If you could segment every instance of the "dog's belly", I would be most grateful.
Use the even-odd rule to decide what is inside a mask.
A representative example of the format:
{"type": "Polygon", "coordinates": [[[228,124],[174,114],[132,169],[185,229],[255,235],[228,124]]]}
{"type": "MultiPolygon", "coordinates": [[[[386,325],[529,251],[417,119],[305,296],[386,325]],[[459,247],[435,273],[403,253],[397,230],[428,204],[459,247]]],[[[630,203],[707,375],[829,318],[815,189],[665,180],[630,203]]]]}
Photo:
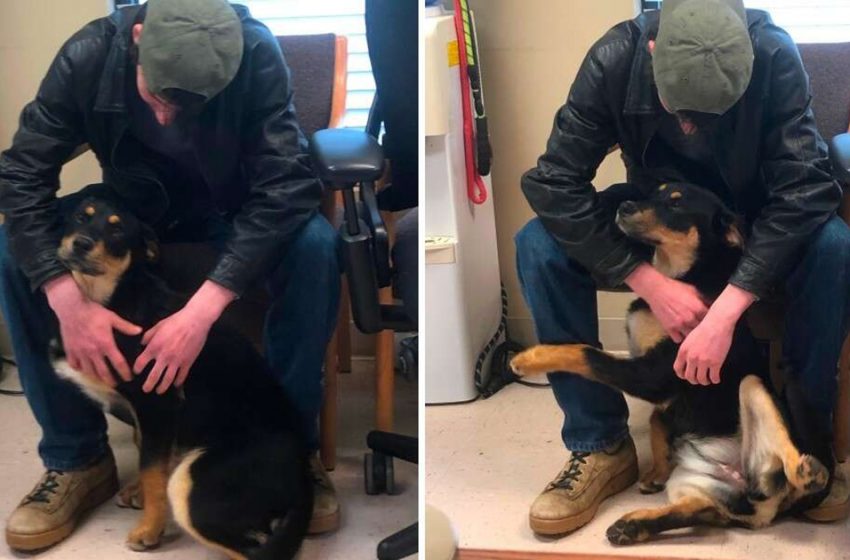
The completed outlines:
{"type": "Polygon", "coordinates": [[[641,357],[663,340],[669,337],[661,324],[648,308],[639,308],[629,312],[627,316],[626,326],[629,348],[632,357],[641,357]]]}
{"type": "Polygon", "coordinates": [[[65,358],[54,361],[54,368],[58,376],[75,384],[81,389],[83,393],[101,406],[104,411],[114,415],[123,421],[129,423],[138,429],[138,419],[134,408],[127,398],[114,389],[105,384],[92,379],[71,367],[65,358]]]}

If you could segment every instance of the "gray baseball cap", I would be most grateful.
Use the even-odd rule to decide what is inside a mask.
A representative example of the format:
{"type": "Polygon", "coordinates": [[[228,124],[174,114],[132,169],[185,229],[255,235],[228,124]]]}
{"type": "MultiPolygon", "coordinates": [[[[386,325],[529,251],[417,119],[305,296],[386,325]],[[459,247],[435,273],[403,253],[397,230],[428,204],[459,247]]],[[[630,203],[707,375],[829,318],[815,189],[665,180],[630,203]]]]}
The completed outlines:
{"type": "Polygon", "coordinates": [[[149,0],[143,28],[138,47],[139,59],[148,87],[153,94],[162,95],[165,90],[174,89],[196,95],[207,101],[223,90],[234,78],[240,66],[243,50],[242,25],[236,13],[226,0],[149,0]]]}
{"type": "Polygon", "coordinates": [[[748,32],[746,14],[742,0],[663,0],[659,27],[653,57],[653,72],[659,95],[667,108],[673,112],[685,110],[722,115],[741,98],[749,84],[752,73],[754,56],[752,43],[748,32]]]}

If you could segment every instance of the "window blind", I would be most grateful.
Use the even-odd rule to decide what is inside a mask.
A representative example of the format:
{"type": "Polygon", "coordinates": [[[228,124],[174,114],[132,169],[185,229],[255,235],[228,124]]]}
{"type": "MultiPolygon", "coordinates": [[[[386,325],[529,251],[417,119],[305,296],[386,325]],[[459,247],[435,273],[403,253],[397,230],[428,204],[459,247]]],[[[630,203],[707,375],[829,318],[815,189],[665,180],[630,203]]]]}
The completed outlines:
{"type": "Polygon", "coordinates": [[[238,2],[250,8],[252,16],[266,24],[275,35],[286,35],[331,33],[347,36],[349,53],[348,66],[346,112],[341,126],[352,128],[364,128],[375,92],[375,83],[372,74],[365,33],[364,0],[242,0],[238,2]]]}

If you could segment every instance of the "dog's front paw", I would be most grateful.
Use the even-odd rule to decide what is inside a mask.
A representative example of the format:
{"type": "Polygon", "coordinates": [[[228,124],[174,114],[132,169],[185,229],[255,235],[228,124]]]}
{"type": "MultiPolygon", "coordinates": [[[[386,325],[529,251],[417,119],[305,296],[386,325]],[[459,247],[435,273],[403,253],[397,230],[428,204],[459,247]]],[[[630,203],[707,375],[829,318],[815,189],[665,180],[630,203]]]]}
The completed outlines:
{"type": "Polygon", "coordinates": [[[791,481],[793,485],[807,494],[813,494],[821,491],[827,486],[829,479],[829,473],[825,466],[817,459],[811,455],[803,454],[796,469],[796,480],[791,481]]]}
{"type": "Polygon", "coordinates": [[[539,374],[549,371],[542,368],[538,347],[533,347],[516,355],[510,362],[510,367],[517,376],[521,377],[539,374]]]}
{"type": "Polygon", "coordinates": [[[664,490],[666,486],[665,481],[658,480],[653,476],[648,476],[640,480],[638,489],[643,494],[653,494],[658,493],[664,490]]]}
{"type": "Polygon", "coordinates": [[[151,526],[144,524],[140,524],[128,534],[126,543],[129,548],[135,551],[144,551],[156,548],[160,544],[163,533],[163,528],[151,526]]]}
{"type": "Polygon", "coordinates": [[[143,509],[143,500],[139,478],[137,478],[121,488],[121,489],[115,498],[116,505],[122,508],[143,509]]]}

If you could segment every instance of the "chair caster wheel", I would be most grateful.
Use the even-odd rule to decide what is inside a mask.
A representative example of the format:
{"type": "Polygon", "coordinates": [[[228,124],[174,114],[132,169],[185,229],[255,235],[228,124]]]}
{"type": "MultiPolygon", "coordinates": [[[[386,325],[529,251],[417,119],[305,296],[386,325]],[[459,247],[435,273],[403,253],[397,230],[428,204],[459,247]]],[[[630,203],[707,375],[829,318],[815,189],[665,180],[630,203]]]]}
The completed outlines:
{"type": "Polygon", "coordinates": [[[364,474],[365,490],[368,495],[374,495],[385,493],[390,495],[395,493],[393,458],[378,452],[366,453],[364,456],[364,474]]]}

